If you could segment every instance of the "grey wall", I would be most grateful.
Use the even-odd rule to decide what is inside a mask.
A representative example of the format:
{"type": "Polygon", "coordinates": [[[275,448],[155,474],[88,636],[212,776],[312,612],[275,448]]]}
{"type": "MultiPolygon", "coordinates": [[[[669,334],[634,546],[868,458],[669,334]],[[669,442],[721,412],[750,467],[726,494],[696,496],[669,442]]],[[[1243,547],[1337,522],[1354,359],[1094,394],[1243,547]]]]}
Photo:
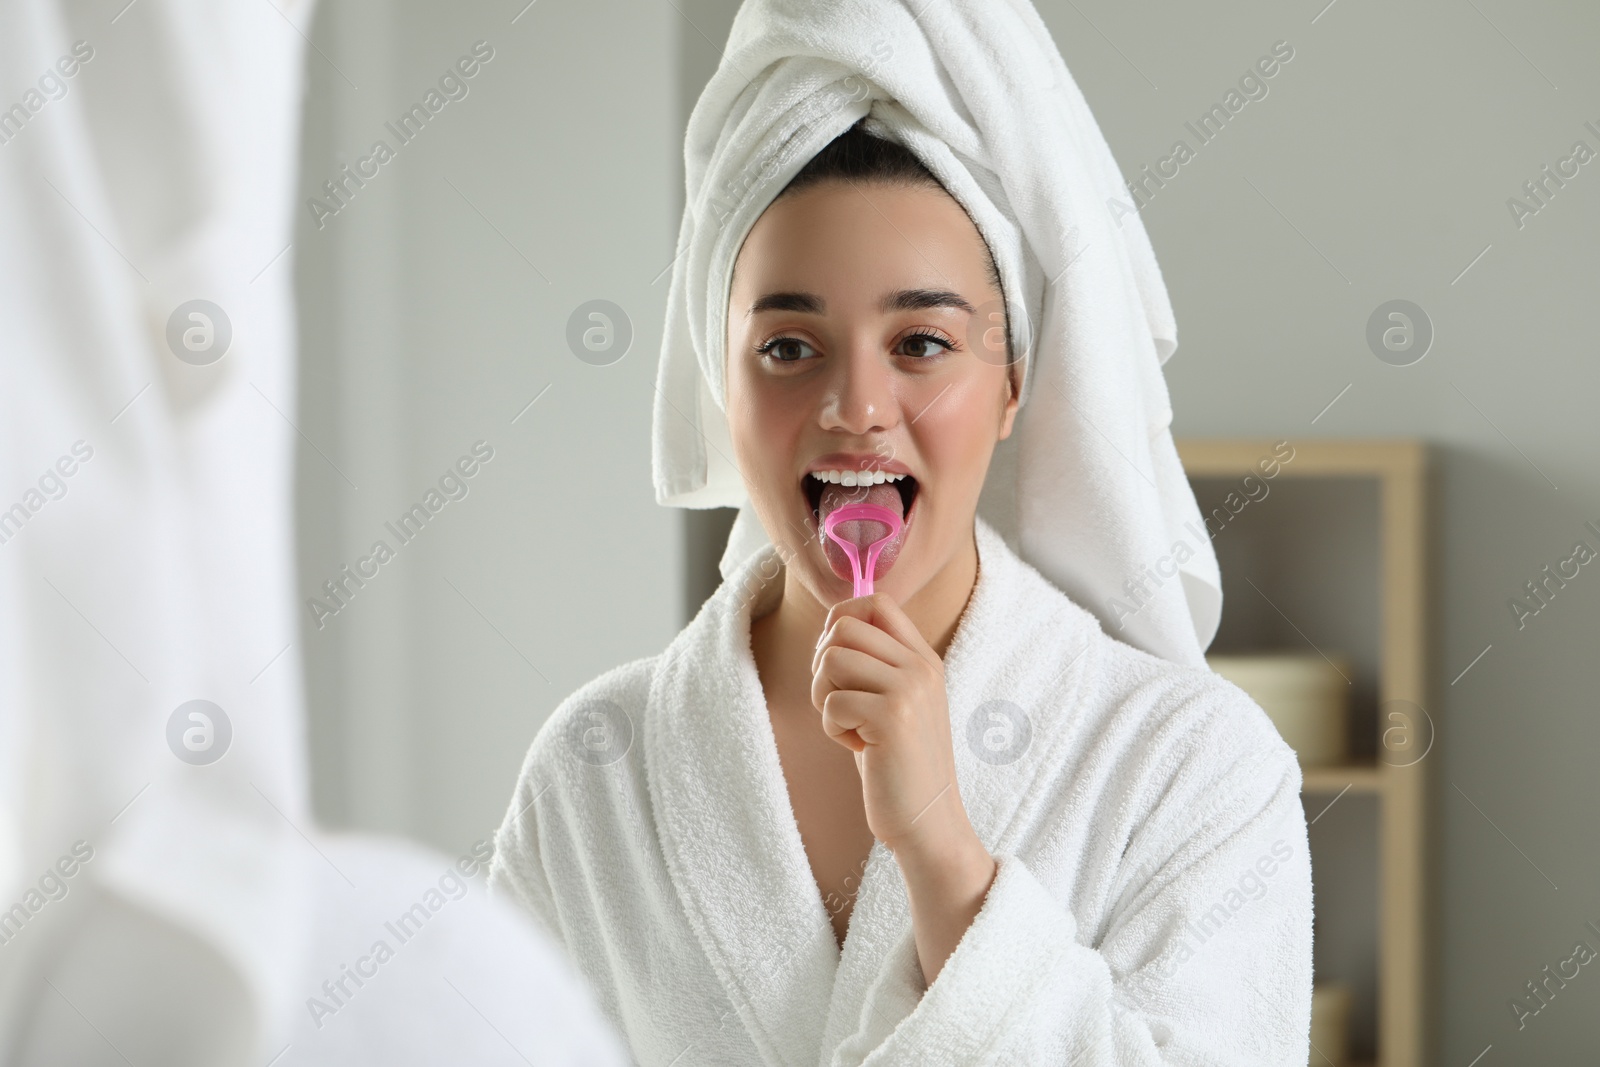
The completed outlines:
{"type": "MultiPolygon", "coordinates": [[[[1192,4],[1041,0],[1039,6],[1127,176],[1163,156],[1274,42],[1287,39],[1296,55],[1143,209],[1177,311],[1181,345],[1168,370],[1179,436],[1424,437],[1437,447],[1434,716],[1435,986],[1440,1063],[1498,1062],[1577,1063],[1592,1055],[1600,981],[1588,969],[1519,1033],[1507,1004],[1545,966],[1566,958],[1600,910],[1594,834],[1600,568],[1588,567],[1520,631],[1507,603],[1547,564],[1566,557],[1600,513],[1593,407],[1600,383],[1587,322],[1600,221],[1600,161],[1587,166],[1519,229],[1506,201],[1580,139],[1600,151],[1600,79],[1593,62],[1600,10],[1574,2],[1192,4]],[[1406,368],[1380,363],[1364,338],[1369,315],[1394,297],[1420,304],[1437,332],[1429,355],[1406,368]]],[[[302,583],[306,594],[364,547],[474,439],[492,441],[497,458],[343,613],[305,635],[321,810],[332,820],[402,831],[451,847],[497,823],[525,742],[560,697],[604,668],[660,649],[714,576],[717,516],[671,514],[650,502],[647,432],[654,355],[679,209],[682,118],[716,62],[735,5],[726,2],[537,4],[510,26],[519,5],[385,8],[364,0],[325,10],[316,40],[359,90],[314,56],[306,161],[308,193],[480,36],[498,52],[461,100],[320,232],[306,223],[297,246],[304,316],[302,583]],[[566,350],[562,326],[577,303],[599,295],[624,305],[637,329],[632,351],[614,367],[588,367],[566,350]],[[555,500],[590,509],[595,525],[579,529],[550,519],[555,500]],[[509,419],[548,382],[553,388],[514,426],[509,419]]]]}
{"type": "Polygon", "coordinates": [[[480,39],[495,49],[460,99],[451,101],[320,229],[305,210],[296,247],[302,314],[300,557],[302,600],[382,538],[397,554],[320,629],[303,613],[318,810],[327,822],[408,833],[455,853],[499,824],[528,741],[559,700],[604,669],[660,650],[682,623],[681,517],[654,504],[649,481],[649,417],[667,282],[677,229],[674,29],[672,8],[617,0],[553,4],[390,5],[361,0],[322,8],[311,62],[303,195],[312,197],[339,165],[365,155],[393,122],[480,39]],[[634,328],[631,348],[608,367],[580,361],[565,339],[569,315],[596,297],[619,304],[634,328]],[[495,455],[404,548],[387,528],[481,439],[495,455]]]}

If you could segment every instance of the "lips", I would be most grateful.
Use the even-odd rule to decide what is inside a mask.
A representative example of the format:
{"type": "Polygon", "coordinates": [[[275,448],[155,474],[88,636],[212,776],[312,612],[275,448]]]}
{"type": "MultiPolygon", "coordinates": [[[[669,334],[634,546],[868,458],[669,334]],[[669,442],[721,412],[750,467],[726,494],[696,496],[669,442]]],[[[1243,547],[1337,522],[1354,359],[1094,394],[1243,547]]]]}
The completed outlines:
{"type": "MultiPolygon", "coordinates": [[[[901,531],[881,548],[873,572],[874,581],[881,579],[893,566],[903,546],[914,518],[915,500],[920,487],[903,465],[889,463],[864,467],[835,461],[835,457],[823,457],[802,479],[802,487],[822,551],[834,575],[848,585],[853,579],[851,564],[842,548],[822,532],[824,521],[832,511],[847,504],[871,504],[900,513],[903,519],[901,531]],[[903,475],[899,480],[851,486],[821,480],[817,475],[831,470],[861,470],[903,475]]],[[[882,538],[887,531],[883,523],[864,520],[842,522],[836,529],[838,534],[863,546],[882,538]]]]}

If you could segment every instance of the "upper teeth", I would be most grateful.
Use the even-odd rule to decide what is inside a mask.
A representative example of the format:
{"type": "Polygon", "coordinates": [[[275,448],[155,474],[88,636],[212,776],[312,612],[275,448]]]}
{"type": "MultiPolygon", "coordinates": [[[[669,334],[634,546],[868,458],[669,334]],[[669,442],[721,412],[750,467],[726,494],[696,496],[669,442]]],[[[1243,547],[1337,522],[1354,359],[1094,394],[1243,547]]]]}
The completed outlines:
{"type": "Polygon", "coordinates": [[[906,476],[902,474],[885,472],[881,470],[820,470],[809,472],[809,476],[827,483],[841,484],[845,486],[872,485],[898,481],[906,476]]]}

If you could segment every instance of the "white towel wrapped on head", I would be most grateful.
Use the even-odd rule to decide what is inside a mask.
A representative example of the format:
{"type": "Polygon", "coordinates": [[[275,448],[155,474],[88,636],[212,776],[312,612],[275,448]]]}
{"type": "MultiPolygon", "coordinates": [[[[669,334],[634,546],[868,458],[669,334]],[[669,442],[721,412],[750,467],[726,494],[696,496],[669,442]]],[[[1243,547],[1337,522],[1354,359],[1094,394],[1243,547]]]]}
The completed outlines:
{"type": "Polygon", "coordinates": [[[1172,413],[1161,367],[1177,346],[1171,306],[1142,222],[1108,206],[1126,192],[1106,142],[1038,14],[1025,0],[746,0],[734,22],[724,57],[691,114],[685,146],[687,198],[673,270],[654,416],[654,482],[659,503],[689,507],[741,507],[721,568],[725,577],[766,540],[733,461],[724,398],[727,299],[732,265],[751,225],[800,168],[836,136],[866,116],[869,131],[910,147],[965,209],[989,245],[1000,273],[1013,342],[1025,371],[1016,431],[997,450],[979,510],[1020,554],[1124,641],[1177,662],[1199,665],[1220,619],[1220,579],[1209,539],[1192,536],[1201,517],[1170,437],[1172,413]],[[1180,580],[1129,585],[1169,555],[1178,558],[1180,580]]]}

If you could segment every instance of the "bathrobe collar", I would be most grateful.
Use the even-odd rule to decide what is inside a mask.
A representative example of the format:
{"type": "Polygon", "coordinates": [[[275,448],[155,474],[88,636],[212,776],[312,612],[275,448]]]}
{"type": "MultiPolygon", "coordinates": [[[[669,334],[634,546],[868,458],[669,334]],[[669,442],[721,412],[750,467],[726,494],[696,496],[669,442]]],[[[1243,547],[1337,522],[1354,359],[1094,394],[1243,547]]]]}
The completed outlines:
{"type": "MultiPolygon", "coordinates": [[[[842,957],[795,821],[750,643],[750,623],[781,595],[783,570],[775,548],[767,546],[729,578],[658,659],[642,730],[647,780],[667,869],[692,928],[738,1015],[767,1062],[795,1067],[828,1062],[834,1046],[862,1029],[891,1030],[915,1005],[922,988],[904,883],[890,851],[875,841],[855,902],[842,957]]],[[[1045,738],[1035,737],[1029,753],[997,777],[966,741],[968,719],[980,703],[1003,695],[996,685],[1005,673],[1004,637],[1020,597],[1056,596],[1063,626],[1085,633],[1098,625],[1016,556],[990,525],[976,519],[979,577],[944,660],[959,788],[972,825],[991,854],[1008,847],[1007,832],[1040,767],[1051,766],[1045,738]]],[[[1076,690],[1090,656],[1082,656],[1059,675],[1067,693],[1076,690]]],[[[1074,648],[1091,646],[1079,633],[1065,633],[1074,648]]]]}

